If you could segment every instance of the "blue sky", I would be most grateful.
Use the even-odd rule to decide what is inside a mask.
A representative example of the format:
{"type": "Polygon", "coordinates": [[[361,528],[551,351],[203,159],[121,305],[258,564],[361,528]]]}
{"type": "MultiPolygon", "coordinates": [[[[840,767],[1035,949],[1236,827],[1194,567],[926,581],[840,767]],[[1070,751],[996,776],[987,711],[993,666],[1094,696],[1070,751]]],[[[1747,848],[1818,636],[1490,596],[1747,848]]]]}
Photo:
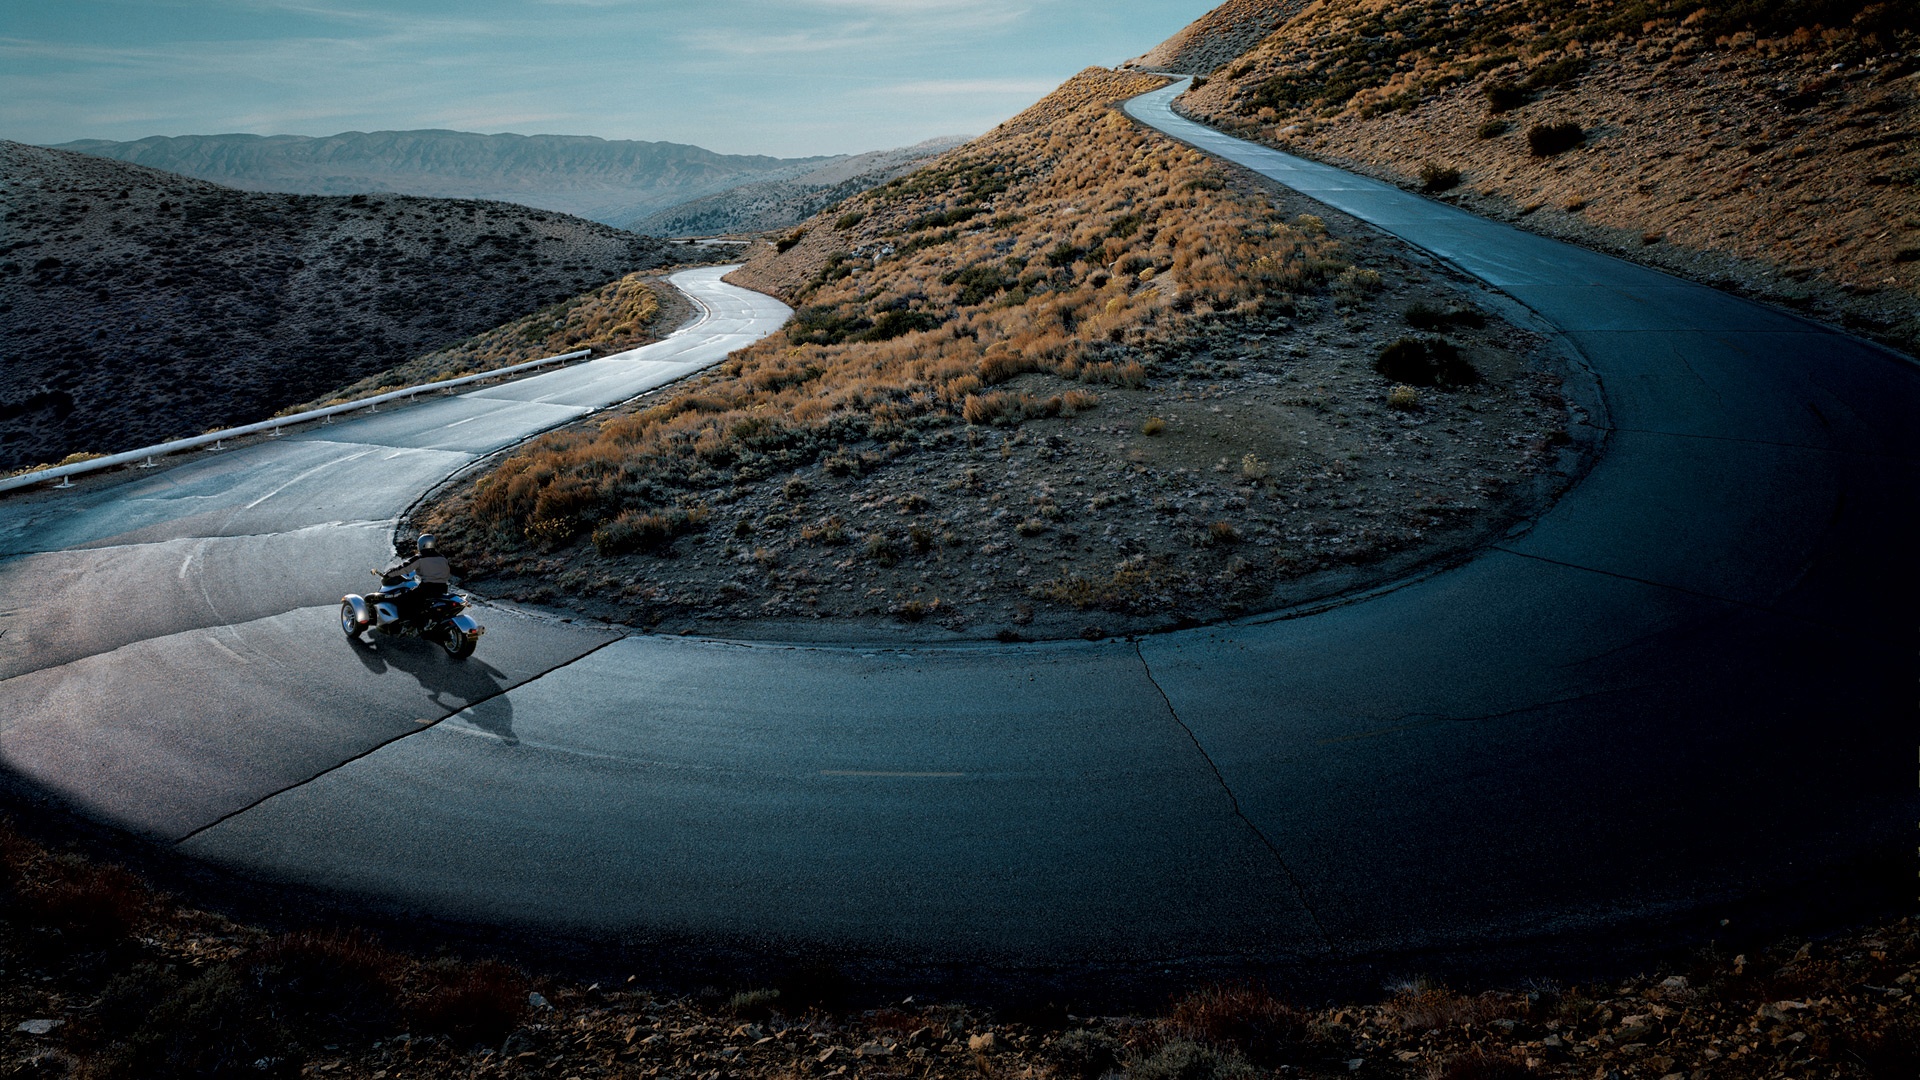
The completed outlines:
{"type": "Polygon", "coordinates": [[[1214,0],[389,0],[0,0],[0,137],[44,145],[78,139],[237,132],[320,135],[349,130],[444,128],[485,132],[558,133],[695,143],[721,152],[796,156],[887,148],[939,135],[979,133],[1034,101],[1077,70],[1135,57],[1213,6],[1214,0]]]}

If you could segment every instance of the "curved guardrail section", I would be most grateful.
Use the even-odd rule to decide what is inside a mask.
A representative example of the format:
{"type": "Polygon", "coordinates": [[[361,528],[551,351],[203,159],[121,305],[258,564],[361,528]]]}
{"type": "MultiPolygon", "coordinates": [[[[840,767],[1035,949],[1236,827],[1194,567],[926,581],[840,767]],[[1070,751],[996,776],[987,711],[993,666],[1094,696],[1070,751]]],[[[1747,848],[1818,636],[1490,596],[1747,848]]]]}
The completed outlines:
{"type": "Polygon", "coordinates": [[[590,356],[592,349],[582,349],[485,372],[413,386],[358,400],[208,433],[65,465],[37,469],[0,479],[0,492],[22,488],[46,481],[61,480],[85,473],[143,462],[154,458],[263,432],[278,432],[281,428],[323,419],[434,391],[441,391],[498,378],[519,372],[590,356]]]}

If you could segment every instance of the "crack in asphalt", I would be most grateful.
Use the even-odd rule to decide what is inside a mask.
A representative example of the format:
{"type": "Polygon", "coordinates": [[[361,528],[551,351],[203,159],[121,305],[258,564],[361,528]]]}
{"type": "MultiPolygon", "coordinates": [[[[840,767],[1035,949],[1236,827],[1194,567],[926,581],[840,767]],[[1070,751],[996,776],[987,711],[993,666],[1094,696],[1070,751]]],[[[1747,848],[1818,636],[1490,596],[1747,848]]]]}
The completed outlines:
{"type": "Polygon", "coordinates": [[[1171,718],[1187,736],[1228,798],[1232,812],[1271,854],[1295,893],[1296,900],[1312,924],[1324,951],[1331,955],[1335,950],[1331,937],[1309,901],[1302,884],[1276,845],[1244,811],[1237,796],[1196,734],[1180,715],[1164,688],[1158,682],[1139,642],[1134,641],[1134,648],[1146,678],[1160,696],[1171,718]]]}
{"type": "MultiPolygon", "coordinates": [[[[1490,549],[1555,566],[1600,575],[1699,598],[1822,629],[1879,646],[1905,647],[1905,642],[1886,642],[1851,625],[1841,625],[1809,617],[1757,602],[1728,597],[1709,592],[1526,552],[1496,544],[1490,549]]],[[[1816,563],[1816,559],[1801,568],[1792,579],[1795,584],[1802,580],[1816,563]]],[[[1843,498],[1834,511],[1835,519],[1844,510],[1843,498]]]]}
{"type": "Polygon", "coordinates": [[[190,831],[170,842],[176,847],[186,844],[198,836],[256,808],[277,797],[305,786],[369,756],[394,743],[433,729],[453,717],[533,683],[582,660],[625,638],[624,634],[601,643],[576,656],[530,676],[522,681],[474,699],[430,722],[382,740],[307,777],[281,787],[190,831]]]}

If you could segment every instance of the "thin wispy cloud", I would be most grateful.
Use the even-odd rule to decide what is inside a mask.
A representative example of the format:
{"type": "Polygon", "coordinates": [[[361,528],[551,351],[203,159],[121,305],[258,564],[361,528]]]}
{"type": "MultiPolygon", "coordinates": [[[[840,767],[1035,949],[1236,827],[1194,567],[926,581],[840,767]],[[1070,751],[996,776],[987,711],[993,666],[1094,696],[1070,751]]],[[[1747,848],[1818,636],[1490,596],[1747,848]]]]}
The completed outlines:
{"type": "Polygon", "coordinates": [[[575,134],[694,143],[717,150],[798,156],[877,149],[992,127],[1088,64],[1111,64],[1147,50],[1218,0],[647,0],[152,0],[63,0],[58,4],[0,3],[0,136],[38,143],[215,132],[326,135],[342,130],[441,128],[575,134]]]}

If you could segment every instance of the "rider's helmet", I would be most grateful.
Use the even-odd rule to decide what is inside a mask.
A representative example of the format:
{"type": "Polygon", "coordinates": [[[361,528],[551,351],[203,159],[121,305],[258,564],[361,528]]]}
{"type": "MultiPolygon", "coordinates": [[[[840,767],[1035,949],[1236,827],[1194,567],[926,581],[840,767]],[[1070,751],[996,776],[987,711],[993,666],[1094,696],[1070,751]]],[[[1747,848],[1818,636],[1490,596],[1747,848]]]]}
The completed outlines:
{"type": "Polygon", "coordinates": [[[437,554],[437,540],[432,534],[421,534],[416,541],[416,552],[421,556],[437,554]]]}

